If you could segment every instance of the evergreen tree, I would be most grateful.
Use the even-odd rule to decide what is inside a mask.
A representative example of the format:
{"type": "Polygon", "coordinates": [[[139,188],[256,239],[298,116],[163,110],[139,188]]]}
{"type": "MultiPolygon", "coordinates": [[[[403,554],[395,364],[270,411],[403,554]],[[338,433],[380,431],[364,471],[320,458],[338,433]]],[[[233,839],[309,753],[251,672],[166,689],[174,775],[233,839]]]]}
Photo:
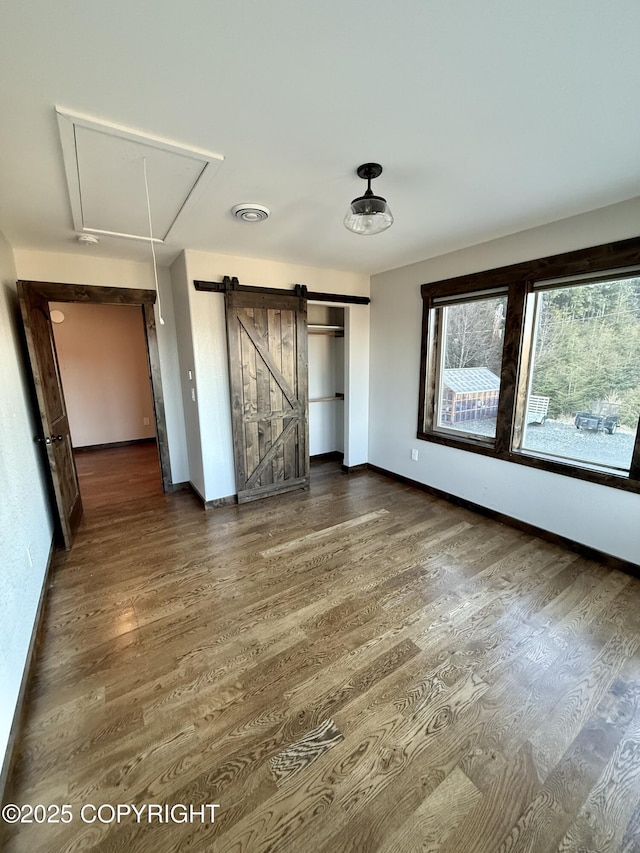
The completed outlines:
{"type": "Polygon", "coordinates": [[[538,323],[536,341],[533,393],[550,397],[549,415],[553,417],[572,417],[579,410],[590,410],[599,402],[605,401],[619,406],[621,422],[634,428],[638,422],[640,391],[640,277],[621,281],[576,286],[541,292],[538,296],[538,323]]]}

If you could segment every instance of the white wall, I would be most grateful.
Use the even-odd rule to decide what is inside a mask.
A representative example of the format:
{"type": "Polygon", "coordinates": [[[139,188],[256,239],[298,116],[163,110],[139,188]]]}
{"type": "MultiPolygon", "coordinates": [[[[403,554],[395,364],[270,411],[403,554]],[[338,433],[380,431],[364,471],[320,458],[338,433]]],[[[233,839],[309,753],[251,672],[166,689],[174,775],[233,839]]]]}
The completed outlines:
{"type": "Polygon", "coordinates": [[[370,306],[351,305],[345,308],[345,433],[344,464],[349,467],[361,465],[369,461],[369,431],[370,427],[369,412],[370,377],[370,306]]]}
{"type": "MultiPolygon", "coordinates": [[[[90,250],[84,255],[55,253],[16,249],[14,253],[18,279],[105,286],[153,289],[154,282],[152,264],[99,257],[90,250]]],[[[155,308],[160,364],[164,397],[172,482],[177,483],[189,481],[189,471],[183,409],[170,274],[167,269],[158,268],[162,310],[165,324],[159,324],[157,303],[155,308]]]]}
{"type": "Polygon", "coordinates": [[[373,464],[443,490],[612,555],[638,563],[640,559],[640,495],[417,440],[421,313],[420,284],[639,235],[640,231],[640,199],[619,204],[374,276],[371,283],[371,385],[369,461],[373,464]],[[419,462],[410,461],[410,448],[419,448],[419,462]]]}
{"type": "Polygon", "coordinates": [[[0,374],[1,378],[0,409],[0,513],[0,758],[5,753],[20,686],[53,536],[53,525],[48,509],[46,475],[39,447],[34,440],[39,431],[28,380],[15,287],[16,273],[13,254],[4,237],[0,232],[0,374]]]}
{"type": "Polygon", "coordinates": [[[182,396],[188,461],[188,474],[187,478],[203,498],[205,493],[202,446],[198,413],[194,353],[189,296],[189,283],[184,252],[174,261],[170,271],[172,283],[179,362],[180,392],[182,396]]]}
{"type": "MultiPolygon", "coordinates": [[[[224,275],[237,276],[241,284],[291,289],[296,283],[306,284],[310,290],[369,296],[369,277],[361,274],[288,264],[266,260],[192,251],[185,251],[183,269],[176,261],[172,268],[175,302],[186,296],[189,305],[197,402],[197,414],[200,428],[204,497],[208,501],[236,494],[233,459],[224,301],[223,295],[196,291],[192,280],[220,281],[224,275]]],[[[368,352],[369,306],[355,306],[346,311],[352,317],[348,322],[350,338],[347,373],[352,376],[353,399],[349,398],[349,383],[345,390],[347,398],[345,405],[354,409],[351,419],[352,436],[349,449],[345,448],[345,463],[354,465],[366,461],[368,442],[366,404],[363,418],[359,413],[368,394],[362,384],[365,380],[368,386],[368,352]],[[350,462],[350,455],[359,462],[350,462]]],[[[183,384],[191,354],[180,352],[183,384]]],[[[194,439],[190,436],[190,455],[197,455],[198,449],[191,444],[194,439]]]]}
{"type": "MultiPolygon", "coordinates": [[[[331,397],[339,392],[344,394],[344,339],[324,334],[308,334],[309,400],[331,397]]],[[[309,402],[309,451],[311,456],[337,451],[343,452],[344,442],[344,400],[325,400],[321,402],[309,402]]]]}
{"type": "Polygon", "coordinates": [[[73,448],[155,437],[155,420],[142,309],[138,306],[51,302],[49,308],[63,312],[65,321],[53,324],[54,338],[69,421],[73,448]]]}

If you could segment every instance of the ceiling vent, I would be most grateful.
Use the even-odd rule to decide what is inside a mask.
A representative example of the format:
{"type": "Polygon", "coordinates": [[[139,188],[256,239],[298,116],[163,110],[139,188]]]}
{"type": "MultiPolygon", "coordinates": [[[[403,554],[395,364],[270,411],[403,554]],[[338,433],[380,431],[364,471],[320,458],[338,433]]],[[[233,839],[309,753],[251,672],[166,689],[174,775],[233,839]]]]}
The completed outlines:
{"type": "Polygon", "coordinates": [[[259,222],[268,218],[270,214],[269,208],[261,205],[250,203],[242,203],[234,206],[231,211],[234,217],[244,222],[259,222]]]}

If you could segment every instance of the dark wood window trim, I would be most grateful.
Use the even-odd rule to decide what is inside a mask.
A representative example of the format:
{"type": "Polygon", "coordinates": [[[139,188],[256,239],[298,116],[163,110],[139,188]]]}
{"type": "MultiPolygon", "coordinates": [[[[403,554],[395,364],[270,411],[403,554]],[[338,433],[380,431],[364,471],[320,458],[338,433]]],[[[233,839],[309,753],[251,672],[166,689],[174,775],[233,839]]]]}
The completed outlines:
{"type": "Polygon", "coordinates": [[[419,407],[417,438],[423,440],[558,474],[638,493],[640,489],[640,424],[636,435],[629,476],[615,474],[513,451],[513,439],[523,427],[515,418],[524,411],[523,398],[526,393],[526,372],[529,359],[528,345],[531,338],[526,332],[526,301],[534,285],[549,280],[598,273],[631,271],[640,267],[640,237],[497,268],[422,285],[423,312],[420,369],[419,407]],[[501,390],[494,442],[481,442],[465,436],[452,436],[433,429],[433,412],[436,393],[432,360],[437,347],[437,330],[432,311],[440,298],[495,291],[507,286],[508,296],[501,375],[501,390]]]}

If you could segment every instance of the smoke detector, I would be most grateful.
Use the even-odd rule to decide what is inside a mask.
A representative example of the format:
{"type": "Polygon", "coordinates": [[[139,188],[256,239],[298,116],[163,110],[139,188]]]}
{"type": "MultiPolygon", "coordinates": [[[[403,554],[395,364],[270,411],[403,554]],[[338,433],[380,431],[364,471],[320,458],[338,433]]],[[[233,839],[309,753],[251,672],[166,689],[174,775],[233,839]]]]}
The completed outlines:
{"type": "Polygon", "coordinates": [[[77,235],[77,239],[80,244],[86,247],[88,247],[99,244],[99,238],[93,234],[85,233],[77,235]]]}
{"type": "Polygon", "coordinates": [[[270,214],[269,208],[261,205],[250,203],[243,203],[234,206],[231,210],[234,217],[244,222],[250,223],[264,221],[270,214]]]}

